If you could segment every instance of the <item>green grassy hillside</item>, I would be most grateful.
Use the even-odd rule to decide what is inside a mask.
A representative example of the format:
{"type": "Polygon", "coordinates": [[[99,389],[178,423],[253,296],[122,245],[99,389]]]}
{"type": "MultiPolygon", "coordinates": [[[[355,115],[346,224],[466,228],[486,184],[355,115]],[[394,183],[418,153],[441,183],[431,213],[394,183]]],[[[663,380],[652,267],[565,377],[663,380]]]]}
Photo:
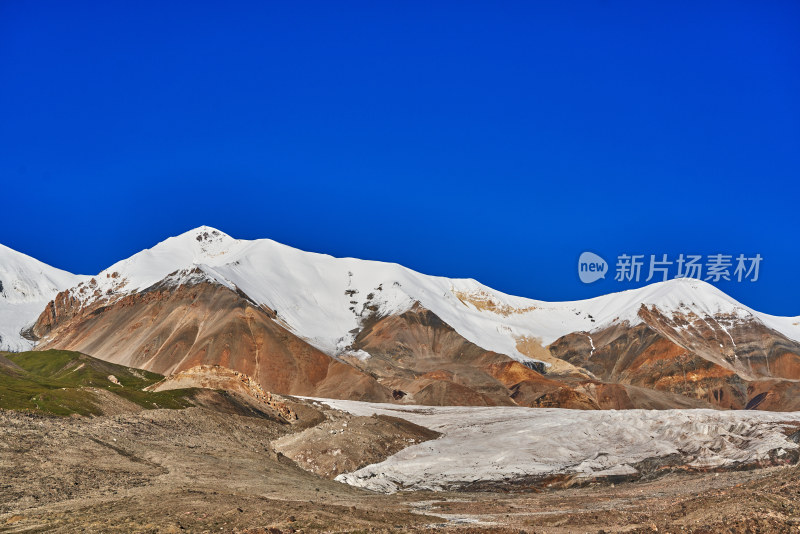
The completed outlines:
{"type": "Polygon", "coordinates": [[[142,389],[163,379],[161,375],[110,363],[77,352],[56,350],[16,353],[0,352],[0,409],[28,410],[58,415],[80,414],[84,415],[104,413],[102,397],[96,393],[95,389],[102,389],[146,409],[169,408],[175,409],[190,406],[194,390],[176,390],[161,392],[147,392],[142,389]]]}

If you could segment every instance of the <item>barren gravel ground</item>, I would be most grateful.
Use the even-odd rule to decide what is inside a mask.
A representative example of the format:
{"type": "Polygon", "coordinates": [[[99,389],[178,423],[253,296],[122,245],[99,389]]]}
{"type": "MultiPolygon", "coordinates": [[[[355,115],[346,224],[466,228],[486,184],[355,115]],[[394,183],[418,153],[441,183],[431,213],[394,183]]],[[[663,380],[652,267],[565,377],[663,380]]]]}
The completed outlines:
{"type": "Polygon", "coordinates": [[[380,495],[318,477],[271,451],[270,441],[300,429],[268,419],[229,414],[198,407],[181,410],[158,410],[104,417],[55,418],[0,411],[0,532],[387,532],[452,530],[462,532],[702,532],[800,532],[800,472],[796,466],[724,473],[670,474],[654,481],[519,493],[483,492],[479,493],[425,492],[380,495]]]}

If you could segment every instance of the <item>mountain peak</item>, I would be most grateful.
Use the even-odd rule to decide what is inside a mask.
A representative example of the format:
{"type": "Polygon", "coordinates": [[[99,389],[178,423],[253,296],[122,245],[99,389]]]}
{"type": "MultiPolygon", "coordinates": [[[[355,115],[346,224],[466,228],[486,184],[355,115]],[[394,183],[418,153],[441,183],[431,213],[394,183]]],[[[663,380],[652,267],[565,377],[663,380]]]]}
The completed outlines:
{"type": "Polygon", "coordinates": [[[166,260],[173,259],[176,266],[188,266],[194,264],[207,263],[210,259],[219,257],[231,251],[240,241],[219,230],[209,226],[201,226],[167,239],[143,252],[158,256],[166,260]]]}
{"type": "Polygon", "coordinates": [[[232,239],[229,235],[213,227],[203,225],[183,233],[175,237],[182,237],[186,236],[194,238],[198,241],[218,239],[223,239],[227,238],[232,239]]]}
{"type": "Polygon", "coordinates": [[[215,255],[222,249],[228,248],[238,241],[229,235],[215,228],[203,225],[195,228],[173,237],[169,238],[155,246],[154,249],[161,248],[168,243],[172,246],[178,246],[191,248],[195,255],[202,257],[208,254],[215,255]]]}
{"type": "Polygon", "coordinates": [[[703,280],[690,278],[678,278],[649,285],[638,290],[638,297],[643,303],[654,304],[666,309],[691,308],[702,306],[706,312],[728,312],[738,309],[749,309],[713,285],[703,280]]]}
{"type": "Polygon", "coordinates": [[[188,240],[191,244],[194,251],[193,263],[201,263],[205,260],[219,256],[227,253],[238,241],[227,234],[209,226],[201,226],[180,235],[176,239],[181,241],[188,240]]]}

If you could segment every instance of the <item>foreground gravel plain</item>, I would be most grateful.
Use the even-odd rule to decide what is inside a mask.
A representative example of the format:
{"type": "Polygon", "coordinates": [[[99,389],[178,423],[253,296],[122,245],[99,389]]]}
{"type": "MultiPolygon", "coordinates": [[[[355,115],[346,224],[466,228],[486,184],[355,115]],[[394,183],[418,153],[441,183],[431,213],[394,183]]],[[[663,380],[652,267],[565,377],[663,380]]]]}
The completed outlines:
{"type": "MultiPolygon", "coordinates": [[[[268,418],[221,412],[207,407],[194,407],[182,410],[153,410],[109,416],[58,418],[8,411],[0,412],[0,532],[400,532],[423,531],[490,532],[800,532],[800,472],[796,466],[717,472],[673,471],[653,479],[613,484],[594,482],[573,486],[569,479],[524,487],[485,488],[481,491],[404,491],[386,495],[316,476],[272,448],[275,441],[308,428],[268,418]]],[[[309,418],[307,425],[332,425],[330,415],[309,418]]],[[[337,411],[334,419],[351,427],[363,428],[337,411]]]]}

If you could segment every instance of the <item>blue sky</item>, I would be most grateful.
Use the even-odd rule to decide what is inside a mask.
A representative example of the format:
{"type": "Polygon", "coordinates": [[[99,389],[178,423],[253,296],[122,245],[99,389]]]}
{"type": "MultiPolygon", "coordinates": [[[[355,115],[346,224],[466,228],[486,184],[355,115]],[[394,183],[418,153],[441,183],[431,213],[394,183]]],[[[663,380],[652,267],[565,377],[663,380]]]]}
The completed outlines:
{"type": "Polygon", "coordinates": [[[759,282],[722,283],[717,286],[750,306],[773,314],[800,315],[798,208],[800,188],[800,4],[793,2],[506,2],[34,2],[0,1],[0,167],[3,221],[0,242],[72,272],[93,273],[171,235],[206,223],[239,238],[268,237],[306,250],[396,262],[429,274],[474,278],[505,292],[550,300],[578,299],[641,285],[605,279],[586,286],[577,279],[577,257],[587,249],[613,263],[619,254],[762,254],[759,282]]]}

